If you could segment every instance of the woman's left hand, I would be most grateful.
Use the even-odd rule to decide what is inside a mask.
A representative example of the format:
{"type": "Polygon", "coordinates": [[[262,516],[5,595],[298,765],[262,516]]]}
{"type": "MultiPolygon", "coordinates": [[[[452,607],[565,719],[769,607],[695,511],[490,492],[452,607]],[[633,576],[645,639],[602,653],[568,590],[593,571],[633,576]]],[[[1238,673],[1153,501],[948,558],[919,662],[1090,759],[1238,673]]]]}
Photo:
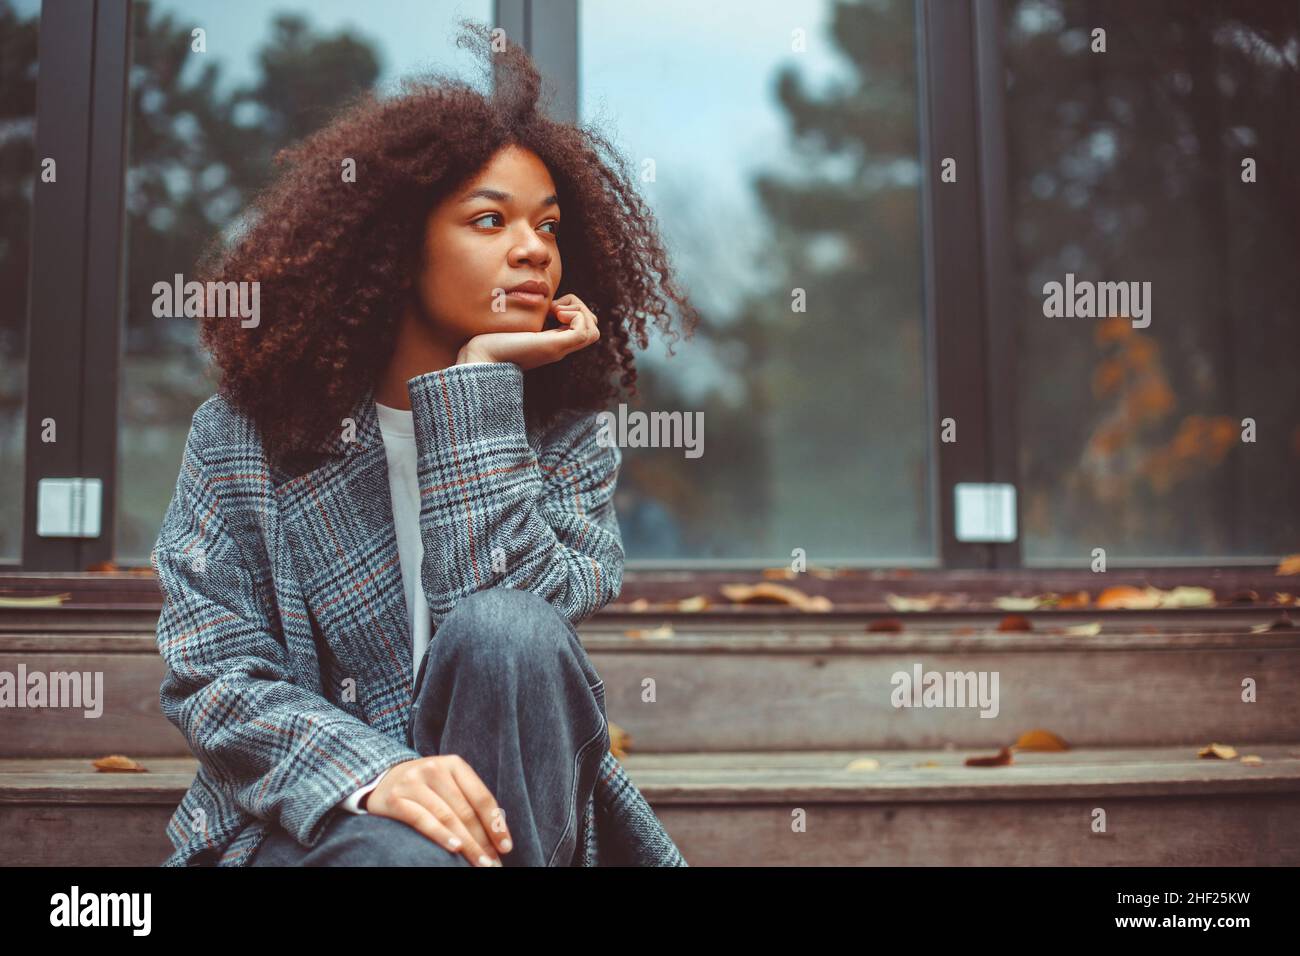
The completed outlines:
{"type": "Polygon", "coordinates": [[[525,370],[560,360],[570,353],[589,346],[599,339],[599,331],[595,317],[585,304],[575,295],[570,293],[553,300],[548,310],[561,322],[567,323],[567,327],[533,332],[498,332],[484,333],[473,337],[461,348],[457,358],[457,365],[469,362],[513,362],[525,370]]]}

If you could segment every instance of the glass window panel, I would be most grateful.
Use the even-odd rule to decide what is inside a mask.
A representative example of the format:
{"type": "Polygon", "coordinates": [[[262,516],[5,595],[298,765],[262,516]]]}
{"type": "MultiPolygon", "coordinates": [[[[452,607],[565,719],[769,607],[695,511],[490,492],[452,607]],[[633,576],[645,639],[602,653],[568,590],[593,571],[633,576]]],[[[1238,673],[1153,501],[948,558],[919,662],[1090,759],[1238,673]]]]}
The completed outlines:
{"type": "Polygon", "coordinates": [[[206,0],[139,0],[134,7],[134,59],[131,80],[131,148],[127,187],[127,310],[122,382],[118,517],[115,552],[120,564],[146,564],[170,497],[193,412],[217,387],[205,374],[206,357],[197,343],[198,324],[192,319],[153,317],[153,283],[191,274],[200,249],[215,234],[236,225],[240,211],[272,174],[273,152],[323,125],[332,109],[362,88],[392,91],[400,77],[434,67],[447,67],[476,80],[476,64],[453,44],[461,17],[493,22],[492,0],[432,3],[415,0],[277,0],[227,0],[219,5],[206,0]],[[204,29],[206,53],[191,50],[191,30],[204,29]]]}
{"type": "Polygon", "coordinates": [[[17,562],[21,560],[23,500],[28,307],[32,199],[38,162],[35,155],[36,101],[40,0],[0,0],[0,562],[17,562]]]}
{"type": "Polygon", "coordinates": [[[659,220],[676,268],[704,319],[694,338],[638,354],[640,398],[628,411],[704,411],[704,454],[688,459],[682,449],[626,447],[616,502],[630,561],[719,560],[787,564],[795,547],[804,549],[810,562],[923,562],[933,558],[927,457],[930,443],[925,394],[914,10],[909,0],[840,4],[819,0],[698,3],[676,0],[649,5],[587,0],[579,5],[579,91],[581,120],[600,127],[629,160],[643,196],[659,220]]]}
{"type": "Polygon", "coordinates": [[[1300,346],[1300,179],[1295,164],[1300,152],[1300,5],[1291,2],[1185,4],[1176,0],[1004,0],[1010,202],[1018,300],[1020,476],[1025,563],[1086,562],[1093,547],[1105,547],[1110,560],[1143,561],[1270,557],[1295,551],[1300,529],[1300,383],[1294,369],[1300,346]],[[1075,280],[1150,282],[1149,322],[1046,316],[1044,284],[1075,280]],[[1105,52],[1093,52],[1094,28],[1106,28],[1105,52]],[[1255,160],[1256,182],[1243,182],[1244,159],[1255,160]],[[1243,419],[1254,420],[1255,442],[1243,442],[1243,419]]]}

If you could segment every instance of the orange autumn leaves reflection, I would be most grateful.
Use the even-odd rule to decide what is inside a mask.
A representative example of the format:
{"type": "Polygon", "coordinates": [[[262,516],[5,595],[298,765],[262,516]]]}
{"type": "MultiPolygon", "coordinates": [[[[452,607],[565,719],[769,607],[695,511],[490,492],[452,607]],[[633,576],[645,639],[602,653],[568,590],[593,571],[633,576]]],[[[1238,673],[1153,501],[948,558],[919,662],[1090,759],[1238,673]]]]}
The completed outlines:
{"type": "Polygon", "coordinates": [[[1100,501],[1115,501],[1131,494],[1134,477],[1145,480],[1153,491],[1162,495],[1179,483],[1221,463],[1230,447],[1240,439],[1239,423],[1228,416],[1185,415],[1168,443],[1152,445],[1151,432],[1164,426],[1178,403],[1160,362],[1159,347],[1153,338],[1133,329],[1128,317],[1111,317],[1097,324],[1094,340],[1107,353],[1094,370],[1091,388],[1096,399],[1113,402],[1111,409],[1095,427],[1086,444],[1081,463],[1082,470],[1089,475],[1100,501]]]}

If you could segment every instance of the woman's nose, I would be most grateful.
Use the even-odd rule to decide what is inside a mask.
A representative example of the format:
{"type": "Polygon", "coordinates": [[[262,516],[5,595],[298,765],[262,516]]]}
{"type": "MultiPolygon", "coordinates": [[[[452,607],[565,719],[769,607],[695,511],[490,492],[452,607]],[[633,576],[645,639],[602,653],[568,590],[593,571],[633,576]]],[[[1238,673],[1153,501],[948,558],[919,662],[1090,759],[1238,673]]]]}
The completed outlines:
{"type": "Polygon", "coordinates": [[[525,261],[545,265],[549,263],[551,255],[551,251],[543,240],[538,237],[530,230],[527,235],[515,246],[512,252],[515,261],[525,261]]]}

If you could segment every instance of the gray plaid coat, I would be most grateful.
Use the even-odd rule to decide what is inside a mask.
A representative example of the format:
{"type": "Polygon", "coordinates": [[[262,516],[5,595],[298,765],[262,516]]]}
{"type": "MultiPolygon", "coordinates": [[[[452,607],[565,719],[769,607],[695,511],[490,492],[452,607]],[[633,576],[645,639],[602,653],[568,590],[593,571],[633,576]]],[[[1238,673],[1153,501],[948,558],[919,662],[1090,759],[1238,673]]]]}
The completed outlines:
{"type": "MultiPolygon", "coordinates": [[[[184,736],[200,765],[197,776],[166,827],[175,850],[161,865],[246,865],[273,823],[313,847],[344,798],[387,768],[421,755],[405,743],[413,699],[412,654],[384,450],[371,387],[335,436],[320,443],[324,463],[296,475],[269,464],[253,421],[216,394],[194,414],[176,486],[151,557],[164,597],[156,638],[168,671],[159,692],[162,711],[184,736]]],[[[622,455],[616,446],[597,443],[595,414],[569,415],[539,435],[524,423],[522,369],[513,363],[455,365],[408,381],[416,434],[424,556],[420,573],[435,627],[461,597],[502,583],[541,594],[576,625],[614,598],[621,589],[624,552],[612,499],[622,455]]],[[[687,865],[652,810],[607,747],[593,796],[580,815],[575,865],[687,865]]]]}

